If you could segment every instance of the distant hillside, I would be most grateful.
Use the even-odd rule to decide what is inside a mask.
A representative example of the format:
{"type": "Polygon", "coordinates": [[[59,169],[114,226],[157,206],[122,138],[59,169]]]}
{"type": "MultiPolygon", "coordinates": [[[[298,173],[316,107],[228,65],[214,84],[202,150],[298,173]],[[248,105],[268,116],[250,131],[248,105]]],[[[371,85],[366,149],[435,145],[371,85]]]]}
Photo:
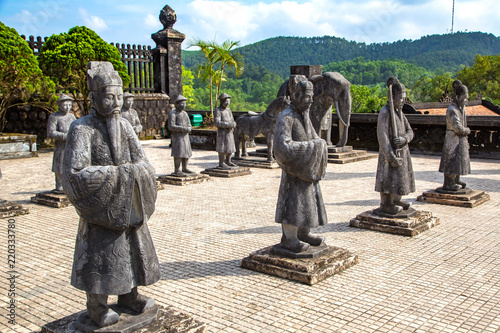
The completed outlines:
{"type": "MultiPolygon", "coordinates": [[[[403,40],[391,43],[379,43],[365,44],[330,36],[306,38],[296,37],[275,37],[236,49],[244,56],[245,64],[252,64],[258,66],[263,66],[285,77],[289,75],[289,69],[291,65],[325,65],[335,62],[350,60],[360,57],[369,60],[401,59],[431,71],[455,71],[462,65],[471,65],[474,58],[477,54],[488,55],[496,55],[500,53],[500,38],[490,34],[479,32],[459,32],[454,34],[434,35],[426,36],[416,40],[403,40]]],[[[182,55],[184,67],[191,68],[203,60],[199,51],[183,51],[182,55]]]]}

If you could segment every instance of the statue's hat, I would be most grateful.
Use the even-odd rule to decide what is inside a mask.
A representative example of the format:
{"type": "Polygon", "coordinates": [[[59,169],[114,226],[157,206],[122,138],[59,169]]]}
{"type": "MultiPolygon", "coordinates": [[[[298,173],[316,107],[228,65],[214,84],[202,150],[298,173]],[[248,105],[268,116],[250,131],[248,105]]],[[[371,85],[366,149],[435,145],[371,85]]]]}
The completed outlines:
{"type": "Polygon", "coordinates": [[[219,96],[218,100],[223,100],[229,98],[231,98],[231,96],[225,93],[223,93],[219,96]]]}
{"type": "Polygon", "coordinates": [[[87,65],[87,84],[90,92],[95,92],[102,88],[106,86],[122,86],[122,80],[117,71],[114,70],[113,66],[110,62],[102,61],[90,61],[87,65]]]}
{"type": "Polygon", "coordinates": [[[176,103],[182,101],[187,101],[187,100],[184,96],[180,95],[178,95],[174,100],[173,102],[176,103]]]}
{"type": "Polygon", "coordinates": [[[74,99],[64,94],[62,94],[57,101],[57,103],[60,103],[66,101],[73,101],[74,99]]]}
{"type": "Polygon", "coordinates": [[[123,98],[129,98],[133,97],[131,98],[135,97],[135,95],[129,92],[126,92],[123,94],[123,98]]]}

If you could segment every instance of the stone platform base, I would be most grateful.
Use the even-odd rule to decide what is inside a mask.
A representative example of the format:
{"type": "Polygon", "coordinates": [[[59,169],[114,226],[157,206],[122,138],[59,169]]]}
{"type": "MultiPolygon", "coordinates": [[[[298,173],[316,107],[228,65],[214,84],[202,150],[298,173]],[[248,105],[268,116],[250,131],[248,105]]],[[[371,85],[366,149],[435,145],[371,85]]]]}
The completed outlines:
{"type": "Polygon", "coordinates": [[[61,208],[66,207],[72,205],[65,194],[52,193],[51,191],[47,191],[49,192],[42,192],[35,195],[37,196],[31,197],[31,201],[38,204],[57,208],[61,208]]]}
{"type": "Polygon", "coordinates": [[[0,218],[6,218],[29,214],[29,209],[24,207],[23,205],[15,202],[9,201],[4,200],[0,199],[0,218]]]}
{"type": "Polygon", "coordinates": [[[248,152],[248,155],[254,157],[259,157],[266,158],[267,160],[268,154],[268,149],[266,148],[261,148],[259,149],[254,150],[256,151],[252,151],[248,152]]]}
{"type": "Polygon", "coordinates": [[[163,184],[167,184],[171,185],[182,186],[201,183],[210,180],[210,178],[208,175],[198,174],[194,173],[196,174],[189,174],[188,176],[184,177],[175,176],[171,175],[161,175],[158,177],[158,181],[163,184]]]}
{"type": "Polygon", "coordinates": [[[312,285],[338,273],[358,263],[358,256],[344,249],[331,246],[323,245],[318,247],[310,247],[310,251],[314,248],[326,247],[320,255],[316,257],[292,259],[275,254],[273,250],[273,245],[252,253],[241,261],[241,267],[252,270],[307,284],[312,285]]]}
{"type": "MultiPolygon", "coordinates": [[[[120,312],[120,322],[114,325],[102,328],[95,327],[88,317],[85,310],[47,324],[42,327],[41,333],[59,333],[82,332],[81,329],[85,332],[128,333],[134,332],[139,333],[161,333],[165,332],[188,333],[199,333],[206,332],[206,324],[199,322],[186,314],[175,310],[169,307],[165,308],[157,305],[155,308],[141,315],[132,316],[128,313],[120,312]],[[138,322],[143,323],[140,328],[138,322]],[[86,329],[94,329],[87,332],[86,329]],[[142,319],[136,317],[142,316],[142,319]],[[88,326],[84,326],[86,322],[88,326]]],[[[111,306],[115,311],[119,307],[111,306]]]]}
{"type": "Polygon", "coordinates": [[[231,178],[235,177],[248,175],[252,173],[249,167],[238,167],[234,169],[223,169],[216,167],[218,168],[214,168],[206,169],[200,173],[205,174],[206,174],[213,177],[218,177],[231,178]]]}
{"type": "Polygon", "coordinates": [[[436,190],[430,190],[425,192],[421,195],[417,197],[417,201],[440,204],[445,205],[460,206],[461,207],[472,208],[482,204],[483,203],[490,200],[490,196],[483,191],[477,190],[471,190],[466,193],[460,194],[455,194],[441,193],[436,190]]]}
{"type": "Polygon", "coordinates": [[[232,161],[236,164],[243,167],[252,167],[256,168],[273,169],[279,168],[279,166],[276,161],[270,161],[272,162],[262,159],[257,159],[245,158],[237,159],[233,158],[232,161]]]}
{"type": "Polygon", "coordinates": [[[337,147],[333,146],[328,146],[328,163],[345,164],[364,160],[376,158],[378,157],[378,154],[367,153],[367,151],[363,150],[353,150],[352,146],[337,147]]]}
{"type": "Polygon", "coordinates": [[[382,217],[375,214],[373,211],[367,211],[358,215],[350,221],[350,226],[360,228],[395,234],[412,237],[439,224],[439,218],[433,217],[431,212],[423,211],[415,211],[415,214],[410,214],[413,216],[403,217],[382,217]]]}

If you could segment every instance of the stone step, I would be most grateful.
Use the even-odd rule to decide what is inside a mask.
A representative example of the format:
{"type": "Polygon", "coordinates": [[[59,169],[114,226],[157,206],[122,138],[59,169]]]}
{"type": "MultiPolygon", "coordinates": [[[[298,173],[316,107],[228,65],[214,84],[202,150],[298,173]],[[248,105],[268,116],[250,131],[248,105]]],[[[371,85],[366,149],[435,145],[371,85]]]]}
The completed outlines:
{"type": "Polygon", "coordinates": [[[341,158],[330,158],[328,159],[328,163],[341,164],[345,164],[360,161],[377,158],[379,154],[374,154],[368,153],[364,152],[366,153],[357,156],[341,158]]]}
{"type": "Polygon", "coordinates": [[[332,153],[328,153],[328,158],[340,159],[345,158],[359,156],[365,155],[368,153],[365,151],[352,151],[350,152],[346,152],[332,153]]]}

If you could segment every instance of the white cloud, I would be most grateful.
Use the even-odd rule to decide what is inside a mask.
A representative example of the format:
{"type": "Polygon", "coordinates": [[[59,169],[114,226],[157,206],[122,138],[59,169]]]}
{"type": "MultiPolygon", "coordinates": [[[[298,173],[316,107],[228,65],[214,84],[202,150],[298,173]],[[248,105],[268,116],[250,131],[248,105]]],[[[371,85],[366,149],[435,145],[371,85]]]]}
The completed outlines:
{"type": "Polygon", "coordinates": [[[144,18],[143,22],[144,22],[145,27],[146,27],[149,29],[162,29],[162,25],[159,20],[158,16],[155,16],[151,14],[147,14],[144,18]]]}
{"type": "Polygon", "coordinates": [[[82,18],[86,26],[91,29],[97,32],[101,32],[107,29],[108,27],[105,21],[101,18],[97,16],[90,15],[85,9],[81,8],[78,9],[81,18],[82,18]]]}

